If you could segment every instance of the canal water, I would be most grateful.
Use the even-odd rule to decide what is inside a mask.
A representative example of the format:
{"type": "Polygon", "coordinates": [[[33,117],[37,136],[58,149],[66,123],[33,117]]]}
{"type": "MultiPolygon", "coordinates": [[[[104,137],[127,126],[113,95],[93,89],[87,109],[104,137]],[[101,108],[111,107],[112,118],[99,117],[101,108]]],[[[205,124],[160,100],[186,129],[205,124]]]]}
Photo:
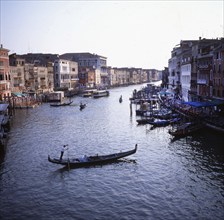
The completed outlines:
{"type": "Polygon", "coordinates": [[[127,220],[138,219],[224,219],[224,136],[216,134],[210,131],[204,131],[199,134],[173,141],[168,132],[169,127],[151,130],[149,125],[137,126],[134,105],[131,113],[129,100],[133,90],[141,87],[140,85],[120,88],[110,89],[110,96],[98,99],[76,97],[72,98],[74,105],[54,108],[47,103],[33,109],[17,110],[11,124],[11,128],[5,149],[5,153],[1,155],[0,178],[0,219],[53,219],[84,219],[104,220],[117,219],[127,220]],[[138,148],[136,153],[117,163],[93,167],[67,170],[59,165],[49,163],[47,159],[48,155],[59,158],[61,146],[68,143],[69,149],[63,156],[67,157],[113,153],[132,149],[137,142],[138,148]],[[88,106],[81,112],[78,106],[81,101],[88,106]],[[123,95],[123,102],[119,103],[119,96],[123,95]]]}

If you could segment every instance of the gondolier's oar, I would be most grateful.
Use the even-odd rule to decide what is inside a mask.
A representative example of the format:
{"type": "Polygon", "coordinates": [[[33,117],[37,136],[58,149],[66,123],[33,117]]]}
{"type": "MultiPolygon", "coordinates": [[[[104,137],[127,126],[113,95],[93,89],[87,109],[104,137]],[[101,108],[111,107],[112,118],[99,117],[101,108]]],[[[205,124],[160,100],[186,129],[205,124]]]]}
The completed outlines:
{"type": "MultiPolygon", "coordinates": [[[[67,159],[68,163],[67,161],[68,165],[68,170],[70,170],[70,166],[69,153],[69,148],[67,148],[67,153],[68,161],[67,159]]],[[[68,147],[68,144],[67,145],[68,147]]]]}
{"type": "Polygon", "coordinates": [[[68,170],[70,170],[70,162],[68,157],[68,170]]]}

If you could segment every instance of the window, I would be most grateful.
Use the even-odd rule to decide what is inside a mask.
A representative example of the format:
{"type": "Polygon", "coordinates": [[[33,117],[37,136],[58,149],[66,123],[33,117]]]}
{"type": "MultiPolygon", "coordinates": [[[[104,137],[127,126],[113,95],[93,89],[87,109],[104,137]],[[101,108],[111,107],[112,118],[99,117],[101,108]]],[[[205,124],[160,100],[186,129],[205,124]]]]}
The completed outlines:
{"type": "Polygon", "coordinates": [[[221,73],[221,64],[219,64],[218,69],[218,73],[221,73]]]}
{"type": "Polygon", "coordinates": [[[65,66],[63,66],[62,69],[63,71],[67,71],[67,67],[65,66]]]}
{"type": "Polygon", "coordinates": [[[219,57],[219,53],[216,53],[216,59],[220,58],[219,57]]]}

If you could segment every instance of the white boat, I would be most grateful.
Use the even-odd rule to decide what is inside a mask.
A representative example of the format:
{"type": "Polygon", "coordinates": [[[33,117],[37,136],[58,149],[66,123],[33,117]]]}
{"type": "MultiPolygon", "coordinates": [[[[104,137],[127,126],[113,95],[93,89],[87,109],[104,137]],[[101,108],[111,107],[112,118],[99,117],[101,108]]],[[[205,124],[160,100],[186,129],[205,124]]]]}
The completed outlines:
{"type": "Polygon", "coordinates": [[[83,93],[83,97],[90,97],[94,94],[93,93],[97,91],[97,89],[88,89],[90,90],[85,90],[83,93]]]}
{"type": "Polygon", "coordinates": [[[109,96],[109,91],[105,90],[98,90],[93,92],[93,97],[96,98],[104,97],[109,96]]]}

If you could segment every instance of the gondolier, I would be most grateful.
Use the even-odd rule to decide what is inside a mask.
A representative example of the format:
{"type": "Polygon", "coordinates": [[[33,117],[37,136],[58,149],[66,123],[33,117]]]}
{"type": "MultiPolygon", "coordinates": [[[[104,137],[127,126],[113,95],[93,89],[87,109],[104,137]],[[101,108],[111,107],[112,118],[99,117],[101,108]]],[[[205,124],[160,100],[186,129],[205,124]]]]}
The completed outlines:
{"type": "Polygon", "coordinates": [[[68,148],[65,148],[69,145],[63,145],[62,149],[61,150],[61,154],[60,159],[61,161],[65,150],[68,150],[68,148]]]}

